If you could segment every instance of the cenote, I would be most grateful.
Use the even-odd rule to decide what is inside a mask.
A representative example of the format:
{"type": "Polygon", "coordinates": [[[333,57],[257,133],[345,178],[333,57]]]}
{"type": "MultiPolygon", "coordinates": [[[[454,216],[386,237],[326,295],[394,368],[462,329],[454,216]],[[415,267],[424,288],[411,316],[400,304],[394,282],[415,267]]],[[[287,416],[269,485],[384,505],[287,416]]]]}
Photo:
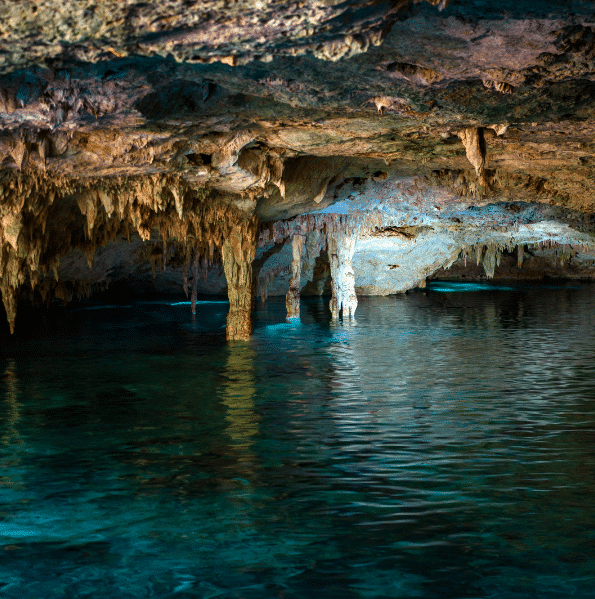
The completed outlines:
{"type": "Polygon", "coordinates": [[[36,332],[3,339],[0,354],[1,393],[0,398],[0,595],[9,598],[100,597],[301,598],[491,598],[595,596],[595,508],[593,504],[595,387],[595,293],[592,285],[510,285],[489,289],[449,284],[397,296],[361,298],[355,320],[331,320],[327,298],[303,299],[301,321],[288,322],[282,297],[256,304],[254,337],[248,342],[225,341],[226,301],[200,301],[194,318],[185,304],[170,300],[106,305],[78,303],[51,318],[36,332]]]}

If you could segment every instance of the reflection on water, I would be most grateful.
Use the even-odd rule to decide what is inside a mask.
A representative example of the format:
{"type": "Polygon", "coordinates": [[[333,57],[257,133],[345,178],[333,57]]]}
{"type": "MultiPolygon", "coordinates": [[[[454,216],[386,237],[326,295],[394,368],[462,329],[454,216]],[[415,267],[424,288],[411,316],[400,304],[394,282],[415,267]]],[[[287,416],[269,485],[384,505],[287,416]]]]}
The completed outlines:
{"type": "Polygon", "coordinates": [[[223,373],[225,381],[220,390],[223,403],[227,408],[226,419],[227,423],[226,432],[230,436],[234,448],[242,452],[248,452],[252,444],[254,435],[258,433],[258,416],[255,410],[256,385],[254,367],[255,355],[253,349],[244,344],[230,345],[223,373]]]}
{"type": "Polygon", "coordinates": [[[4,433],[0,439],[0,443],[5,446],[23,443],[17,429],[17,425],[20,418],[18,398],[18,381],[16,373],[16,364],[14,359],[8,359],[5,371],[2,377],[3,385],[5,389],[5,400],[3,407],[2,419],[4,423],[4,433]]]}
{"type": "Polygon", "coordinates": [[[248,492],[252,487],[256,463],[258,456],[252,449],[256,436],[259,431],[258,423],[260,418],[256,408],[255,353],[251,347],[243,343],[231,344],[227,352],[227,357],[223,373],[224,380],[219,390],[223,405],[227,408],[225,417],[226,423],[225,432],[231,440],[231,445],[227,453],[235,459],[238,470],[238,480],[245,486],[244,493],[248,492]]]}
{"type": "Polygon", "coordinates": [[[0,470],[0,488],[8,486],[14,489],[20,488],[22,482],[19,469],[20,457],[19,445],[24,442],[18,430],[18,425],[20,418],[20,406],[18,400],[18,379],[16,373],[16,364],[14,359],[8,359],[2,379],[5,393],[4,401],[0,404],[0,416],[2,423],[0,430],[0,447],[2,451],[2,457],[13,467],[8,471],[0,470]]]}
{"type": "Polygon", "coordinates": [[[493,292],[450,289],[385,298],[361,298],[356,321],[330,321],[327,300],[303,302],[301,323],[286,323],[283,297],[258,307],[253,341],[229,345],[224,341],[225,303],[204,303],[193,323],[186,306],[165,302],[69,312],[39,337],[3,340],[0,356],[0,590],[2,597],[241,597],[245,598],[468,597],[593,597],[595,517],[591,488],[595,473],[595,345],[595,294],[589,289],[511,288],[493,292]]]}

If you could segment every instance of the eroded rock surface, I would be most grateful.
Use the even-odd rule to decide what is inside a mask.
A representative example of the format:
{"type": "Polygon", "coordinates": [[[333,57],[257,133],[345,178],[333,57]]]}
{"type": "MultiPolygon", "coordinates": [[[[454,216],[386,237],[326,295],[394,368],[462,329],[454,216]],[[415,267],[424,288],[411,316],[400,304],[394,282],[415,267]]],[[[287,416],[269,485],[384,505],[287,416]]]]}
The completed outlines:
{"type": "MultiPolygon", "coordinates": [[[[497,275],[499,260],[546,242],[555,245],[538,258],[553,264],[562,252],[569,275],[593,278],[591,256],[595,199],[595,7],[591,1],[459,0],[392,1],[264,0],[244,2],[170,0],[162,3],[25,0],[0,6],[0,289],[10,328],[14,329],[19,301],[42,302],[89,294],[126,279],[138,286],[155,272],[164,289],[179,283],[196,301],[197,292],[228,292],[232,306],[227,336],[246,339],[252,326],[248,313],[255,294],[291,292],[294,314],[299,290],[326,293],[348,278],[357,294],[395,293],[416,286],[453,263],[459,276],[473,253],[487,276],[497,275]],[[304,242],[298,261],[290,246],[296,235],[304,242]],[[347,247],[345,269],[332,262],[347,247]]],[[[348,291],[342,308],[351,314],[357,302],[348,291]]]]}

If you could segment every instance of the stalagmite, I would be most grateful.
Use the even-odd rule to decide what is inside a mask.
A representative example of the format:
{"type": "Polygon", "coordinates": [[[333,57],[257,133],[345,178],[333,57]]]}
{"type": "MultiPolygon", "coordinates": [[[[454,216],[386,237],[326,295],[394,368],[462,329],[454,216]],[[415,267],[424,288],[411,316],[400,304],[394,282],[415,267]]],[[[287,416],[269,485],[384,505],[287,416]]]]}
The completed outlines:
{"type": "Polygon", "coordinates": [[[350,316],[354,316],[357,305],[357,299],[355,291],[355,281],[354,272],[351,264],[355,248],[355,236],[341,232],[337,232],[332,236],[330,236],[328,241],[332,284],[332,298],[330,303],[330,307],[333,318],[338,318],[341,311],[343,312],[343,317],[350,316]]]}
{"type": "Polygon", "coordinates": [[[228,340],[249,340],[252,330],[252,311],[254,295],[252,264],[256,251],[258,236],[258,220],[254,217],[235,226],[223,242],[221,250],[223,265],[228,287],[228,296],[230,304],[227,320],[226,336],[228,340]]]}
{"type": "Polygon", "coordinates": [[[291,276],[289,284],[289,289],[286,296],[287,319],[298,319],[300,316],[300,289],[301,267],[301,256],[304,238],[302,235],[294,235],[292,238],[292,251],[291,276]]]}

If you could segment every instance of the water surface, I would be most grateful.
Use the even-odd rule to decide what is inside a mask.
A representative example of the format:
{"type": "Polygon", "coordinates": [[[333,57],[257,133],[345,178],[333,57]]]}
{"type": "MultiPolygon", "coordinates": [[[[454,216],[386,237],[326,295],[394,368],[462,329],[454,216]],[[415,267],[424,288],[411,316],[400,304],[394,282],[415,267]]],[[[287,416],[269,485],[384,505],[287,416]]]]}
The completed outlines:
{"type": "Polygon", "coordinates": [[[592,498],[595,475],[595,296],[593,288],[511,287],[490,290],[437,285],[426,292],[385,298],[361,298],[355,321],[332,323],[326,300],[304,300],[301,323],[285,323],[283,298],[257,305],[254,339],[247,344],[224,342],[226,302],[203,302],[195,319],[186,305],[167,300],[107,306],[83,305],[55,317],[37,334],[2,340],[0,363],[0,596],[9,598],[100,597],[209,597],[308,599],[394,598],[595,597],[595,506],[592,498]]]}

